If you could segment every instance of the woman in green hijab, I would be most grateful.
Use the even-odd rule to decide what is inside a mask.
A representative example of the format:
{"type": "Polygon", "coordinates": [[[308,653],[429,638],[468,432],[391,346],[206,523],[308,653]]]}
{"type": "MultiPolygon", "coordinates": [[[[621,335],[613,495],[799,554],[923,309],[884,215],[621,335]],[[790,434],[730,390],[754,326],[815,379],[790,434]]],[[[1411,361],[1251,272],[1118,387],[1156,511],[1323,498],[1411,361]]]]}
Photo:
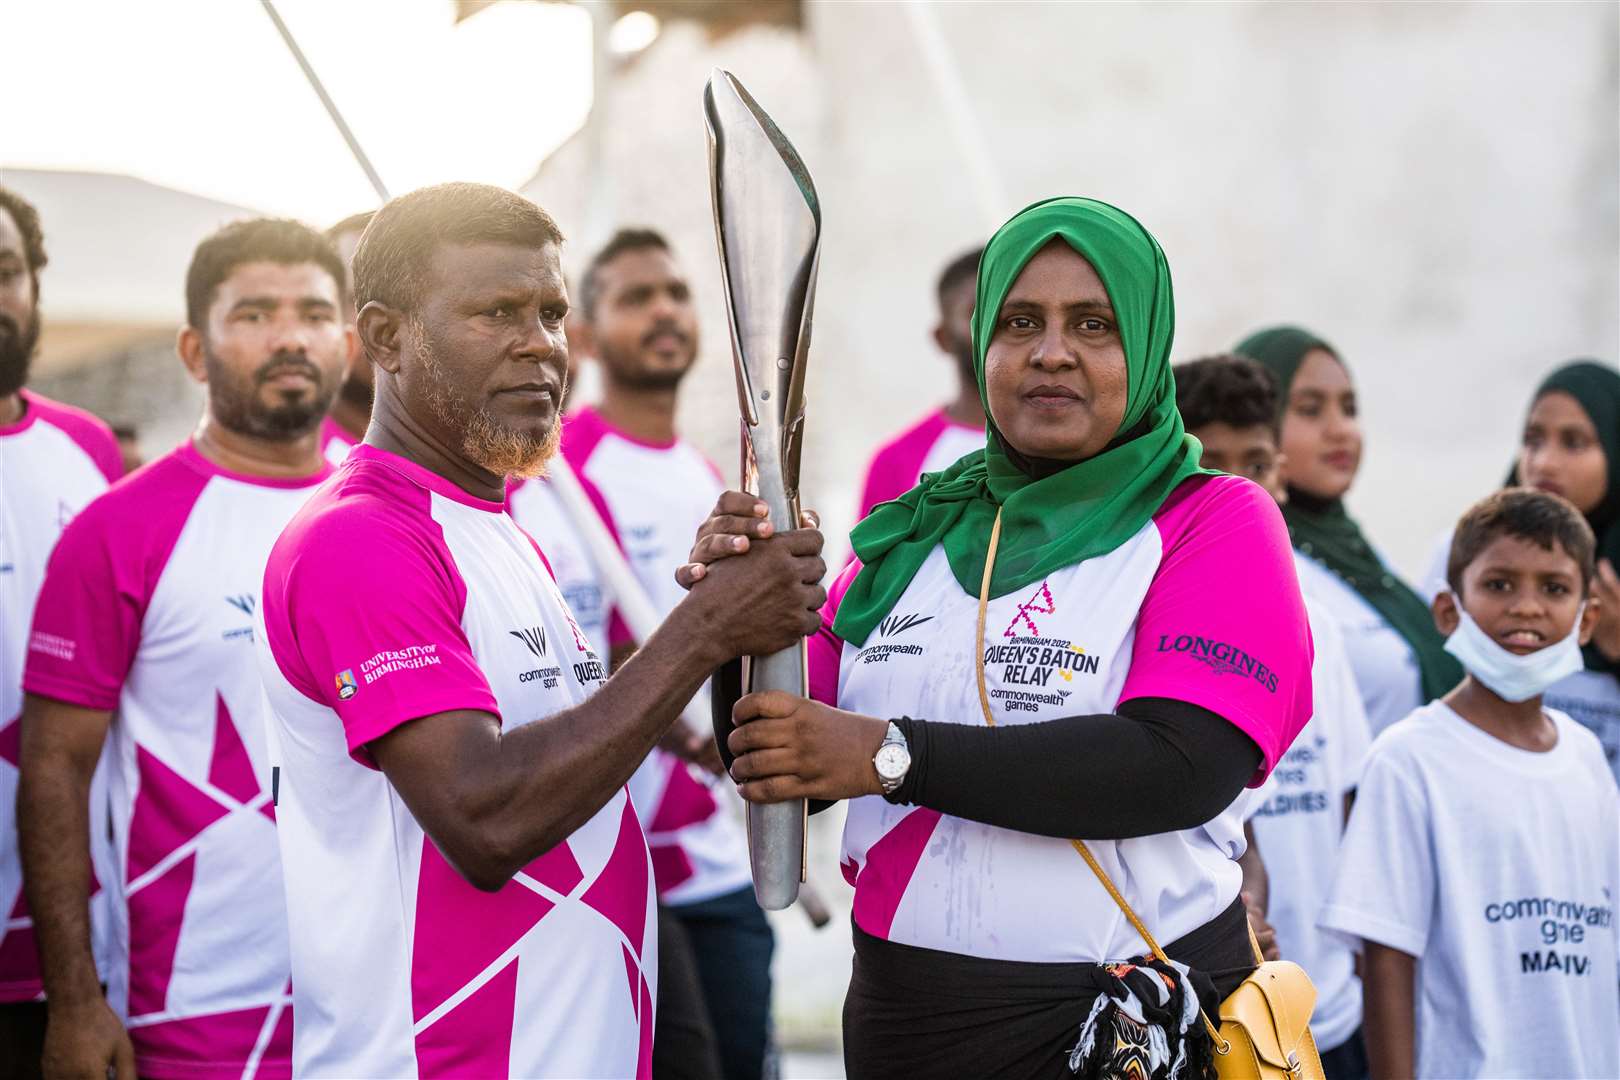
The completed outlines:
{"type": "Polygon", "coordinates": [[[1277,379],[1282,406],[1280,443],[1289,492],[1283,511],[1294,546],[1303,557],[1299,564],[1301,586],[1342,626],[1352,668],[1374,734],[1454,687],[1463,678],[1459,663],[1447,652],[1426,602],[1389,567],[1347,511],[1343,501],[1359,469],[1362,447],[1356,395],[1347,367],[1337,351],[1316,335],[1297,327],[1285,326],[1260,331],[1239,342],[1234,351],[1263,363],[1277,379]]]}
{"type": "MultiPolygon", "coordinates": [[[[1283,523],[1271,497],[1248,480],[1201,471],[1198,445],[1181,426],[1168,359],[1175,321],[1169,269],[1156,240],[1128,214],[1095,200],[1062,197],[1030,206],[999,229],[982,258],[973,326],[975,369],[988,420],[989,444],[872,512],[851,537],[858,559],[831,589],[822,632],[811,640],[810,699],[772,692],[741,699],[721,734],[740,793],[750,801],[849,799],[842,864],[854,896],[855,967],[844,1012],[846,1064],[851,1077],[987,1077],[1204,1075],[1212,1045],[1200,1020],[1253,966],[1239,890],[1242,823],[1233,799],[1268,773],[1310,715],[1310,641],[1283,523]],[[1173,963],[1156,960],[1103,883],[1106,875],[1173,963]]],[[[728,494],[693,552],[698,563],[717,557],[749,500],[728,494]]]]}

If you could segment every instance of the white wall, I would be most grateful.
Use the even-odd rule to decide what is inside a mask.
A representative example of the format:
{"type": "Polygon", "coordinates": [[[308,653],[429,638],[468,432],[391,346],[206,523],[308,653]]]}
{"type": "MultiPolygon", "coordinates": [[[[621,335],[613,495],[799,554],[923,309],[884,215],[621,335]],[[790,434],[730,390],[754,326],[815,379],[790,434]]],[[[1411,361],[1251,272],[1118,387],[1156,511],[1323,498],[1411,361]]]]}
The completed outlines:
{"type": "MultiPolygon", "coordinates": [[[[1064,192],[1111,200],[1143,220],[1166,248],[1178,292],[1177,359],[1231,347],[1247,330],[1278,321],[1302,322],[1338,345],[1360,384],[1368,447],[1351,501],[1373,537],[1409,569],[1466,504],[1501,482],[1531,388],[1548,368],[1574,355],[1620,358],[1616,6],[1593,4],[1320,4],[1080,5],[959,3],[934,7],[975,105],[985,149],[1010,197],[1003,218],[1032,200],[1064,192]]],[[[815,43],[829,89],[827,157],[812,160],[828,223],[819,302],[817,374],[839,365],[845,378],[822,378],[820,391],[860,380],[836,439],[852,461],[898,419],[945,395],[950,369],[926,343],[932,277],[943,260],[988,231],[902,9],[894,4],[813,4],[815,43]]]]}
{"type": "MultiPolygon", "coordinates": [[[[1160,238],[1178,289],[1177,359],[1225,349],[1258,325],[1296,320],[1336,343],[1352,368],[1362,393],[1368,452],[1351,502],[1372,535],[1409,573],[1464,506],[1501,482],[1531,388],[1547,369],[1576,354],[1620,359],[1620,98],[1615,5],[1044,4],[999,2],[935,5],[983,130],[983,148],[1007,193],[995,223],[1036,199],[1060,193],[1100,196],[1132,212],[1160,238]]],[[[931,345],[934,279],[945,261],[991,232],[903,9],[895,3],[812,2],[808,39],[756,29],[715,41],[678,24],[617,80],[601,135],[608,190],[587,163],[584,138],[561,149],[528,189],[578,239],[593,206],[613,205],[616,221],[665,228],[691,271],[704,322],[702,359],[682,397],[683,428],[734,476],[737,416],[710,215],[700,91],[712,64],[734,70],[795,143],[813,174],[824,210],[824,241],[810,374],[805,493],[835,537],[851,524],[862,466],[877,443],[952,393],[953,367],[931,345]]],[[[847,924],[813,937],[792,912],[780,919],[778,1018],[788,1036],[835,1035],[848,955],[847,924]]],[[[813,871],[847,914],[848,889],[834,877],[836,822],[815,822],[813,871]]],[[[576,268],[589,253],[578,243],[568,259],[576,268]]]]}

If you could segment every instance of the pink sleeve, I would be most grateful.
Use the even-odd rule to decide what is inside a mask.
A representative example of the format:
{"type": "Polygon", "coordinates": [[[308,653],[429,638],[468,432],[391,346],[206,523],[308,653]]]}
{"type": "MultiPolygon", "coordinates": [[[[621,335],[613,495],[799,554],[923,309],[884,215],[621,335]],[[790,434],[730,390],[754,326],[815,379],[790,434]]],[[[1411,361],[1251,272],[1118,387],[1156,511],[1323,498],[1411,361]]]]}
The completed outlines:
{"type": "Polygon", "coordinates": [[[276,544],[267,567],[264,592],[265,617],[270,649],[284,677],[305,696],[335,711],[343,725],[349,752],[361,764],[375,767],[365,745],[412,720],[450,711],[475,710],[500,716],[496,700],[475,658],[461,623],[466,600],[466,588],[436,524],[424,514],[420,520],[402,520],[389,504],[357,502],[333,512],[297,518],[276,544]]]}
{"type": "Polygon", "coordinates": [[[1184,483],[1154,517],[1164,546],[1160,566],[1144,600],[1138,620],[1131,667],[1119,700],[1159,696],[1199,705],[1226,718],[1250,736],[1263,753],[1262,765],[1250,784],[1256,787],[1279,761],[1312,713],[1311,665],[1313,649],[1286,528],[1274,500],[1259,486],[1235,476],[1198,477],[1184,483]]]}
{"type": "Polygon", "coordinates": [[[110,710],[117,707],[121,690],[139,645],[141,626],[149,597],[137,559],[119,550],[105,526],[106,514],[96,513],[94,503],[70,523],[52,552],[36,606],[24,676],[25,691],[84,708],[110,710]]]}
{"type": "Polygon", "coordinates": [[[878,452],[870,463],[863,487],[857,520],[863,520],[878,503],[891,500],[914,486],[921,463],[921,456],[913,463],[905,445],[891,444],[878,452]]]}
{"type": "Polygon", "coordinates": [[[863,488],[858,520],[864,519],[877,504],[896,498],[917,485],[923,463],[945,425],[943,414],[936,412],[906,431],[878,450],[869,465],[863,488]]]}
{"type": "Polygon", "coordinates": [[[100,419],[87,411],[31,395],[29,399],[31,406],[39,408],[42,418],[68,435],[92,461],[111,485],[123,476],[123,462],[116,438],[110,427],[100,419]]]}
{"type": "Polygon", "coordinates": [[[25,691],[87,709],[114,710],[140,644],[142,625],[151,596],[206,479],[172,456],[154,462],[146,470],[91,502],[69,523],[51,554],[35,609],[23,679],[25,691]]]}
{"type": "Polygon", "coordinates": [[[837,706],[840,662],[844,643],[832,629],[837,610],[850,585],[862,567],[858,559],[853,559],[841,572],[828,592],[828,599],[821,612],[821,627],[807,641],[810,698],[825,704],[837,706]]]}

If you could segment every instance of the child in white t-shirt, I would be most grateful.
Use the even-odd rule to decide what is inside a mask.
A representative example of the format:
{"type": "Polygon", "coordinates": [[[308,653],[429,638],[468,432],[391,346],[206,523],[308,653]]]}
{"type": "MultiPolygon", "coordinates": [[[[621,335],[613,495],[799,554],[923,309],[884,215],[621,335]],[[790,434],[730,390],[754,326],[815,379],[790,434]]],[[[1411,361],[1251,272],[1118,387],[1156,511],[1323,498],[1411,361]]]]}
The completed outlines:
{"type": "MultiPolygon", "coordinates": [[[[1263,945],[1269,944],[1261,918],[1274,928],[1275,952],[1305,968],[1318,992],[1311,1025],[1328,1080],[1363,1080],[1367,1063],[1361,1037],[1362,987],[1354,969],[1354,952],[1339,936],[1320,931],[1315,924],[1330,881],[1345,820],[1347,798],[1357,784],[1370,739],[1369,724],[1337,623],[1307,598],[1306,607],[1315,649],[1312,670],[1314,712],[1312,717],[1259,792],[1249,794],[1246,813],[1251,849],[1245,859],[1245,893],[1263,945]],[[1265,893],[1249,879],[1252,871],[1265,873],[1265,893]]],[[[1272,374],[1253,360],[1224,354],[1175,366],[1178,406],[1187,430],[1201,441],[1203,466],[1249,477],[1282,501],[1286,498],[1278,436],[1279,397],[1272,374]]]]}
{"type": "Polygon", "coordinates": [[[1448,590],[1433,601],[1436,622],[1469,675],[1456,689],[1389,728],[1376,739],[1367,760],[1322,926],[1364,942],[1365,1032],[1374,1077],[1620,1077],[1620,995],[1617,991],[1615,907],[1620,887],[1620,798],[1596,737],[1561,713],[1542,708],[1541,691],[1583,664],[1579,646],[1590,635],[1598,610],[1586,600],[1594,572],[1593,535],[1577,509],[1556,495],[1516,488],[1499,492],[1471,508],[1459,523],[1448,559],[1448,590]]]}

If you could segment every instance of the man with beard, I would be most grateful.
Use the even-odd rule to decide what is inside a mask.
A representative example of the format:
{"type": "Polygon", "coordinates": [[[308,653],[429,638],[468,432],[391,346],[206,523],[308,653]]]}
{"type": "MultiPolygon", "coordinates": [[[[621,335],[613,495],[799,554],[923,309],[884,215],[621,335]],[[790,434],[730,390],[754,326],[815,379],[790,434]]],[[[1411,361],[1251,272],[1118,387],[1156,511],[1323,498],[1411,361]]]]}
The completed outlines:
{"type": "MultiPolygon", "coordinates": [[[[690,288],[664,237],[649,229],[624,229],[591,260],[583,275],[577,343],[602,366],[604,397],[599,407],[582,409],[568,420],[563,452],[577,474],[601,491],[629,561],[656,609],[668,613],[684,595],[673,574],[686,560],[694,532],[707,518],[724,486],[714,466],[676,433],[675,418],[679,385],[697,357],[698,323],[690,288]]],[[[679,727],[636,773],[630,791],[648,832],[660,904],[660,994],[654,1072],[662,1080],[674,1077],[758,1078],[765,1064],[769,1029],[773,934],[753,895],[745,840],[735,807],[718,803],[715,792],[731,800],[731,784],[714,789],[694,777],[684,757],[696,756],[719,771],[712,738],[693,742],[679,727]]]]}
{"type": "Polygon", "coordinates": [[[196,248],[186,281],[187,323],[178,334],[178,356],[207,392],[205,411],[192,438],[89,505],[68,527],[51,558],[29,641],[18,809],[29,902],[34,912],[49,1007],[44,1066],[50,1075],[174,1077],[287,1073],[291,1058],[290,965],[260,677],[253,651],[255,619],[268,552],[282,528],[329,470],[317,437],[350,350],[341,262],[324,236],[292,220],[250,220],[223,227],[196,248]],[[92,964],[86,911],[85,794],[95,762],[110,734],[110,821],[118,868],[111,882],[114,931],[104,997],[92,964]]]}
{"type": "Polygon", "coordinates": [[[984,447],[984,413],[973,368],[971,326],[982,247],[960,255],[944,268],[936,287],[940,318],[932,334],[936,345],[956,362],[957,397],[881,447],[870,462],[862,488],[859,518],[865,518],[875,505],[895,498],[914,487],[922,473],[941,471],[967,453],[984,447]]]}
{"type": "Polygon", "coordinates": [[[558,227],[538,206],[487,185],[447,184],[401,196],[380,209],[354,256],[359,335],[379,375],[368,438],[287,526],[266,568],[260,662],[283,756],[277,821],[287,881],[296,1019],[296,1075],[649,1076],[658,966],[651,859],[625,784],[707,675],[728,658],[787,646],[812,628],[822,599],[819,533],[802,529],[753,546],[728,578],[705,577],[613,677],[570,614],[540,549],[503,510],[509,476],[537,476],[557,445],[568,353],[558,227]]]}
{"type": "MultiPolygon", "coordinates": [[[[374,373],[369,359],[359,347],[356,336],[333,407],[321,425],[321,446],[323,455],[335,466],[342,463],[351,448],[364,438],[370,418],[374,392],[374,373]]],[[[346,271],[345,290],[351,298],[344,315],[352,325],[356,314],[353,302],[352,258],[364,230],[376,211],[363,211],[346,217],[326,231],[326,235],[336,249],[346,271]]]]}
{"type": "MultiPolygon", "coordinates": [[[[110,430],[92,416],[24,389],[39,330],[39,274],[48,261],[36,208],[14,192],[0,186],[0,493],[0,731],[0,912],[7,917],[0,925],[0,1060],[17,1067],[22,1076],[37,1074],[46,1018],[31,919],[23,893],[15,820],[24,646],[48,557],[66,523],[121,474],[119,452],[110,430]]],[[[97,924],[104,923],[104,897],[97,895],[97,924]]]]}

